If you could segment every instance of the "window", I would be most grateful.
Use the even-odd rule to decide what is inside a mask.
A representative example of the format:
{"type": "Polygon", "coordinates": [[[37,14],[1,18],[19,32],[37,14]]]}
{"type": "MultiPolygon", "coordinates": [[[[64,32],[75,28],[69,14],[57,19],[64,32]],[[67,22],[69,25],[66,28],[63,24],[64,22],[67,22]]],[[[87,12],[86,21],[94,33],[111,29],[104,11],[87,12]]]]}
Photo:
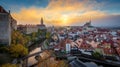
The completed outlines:
{"type": "Polygon", "coordinates": [[[0,16],[0,21],[4,20],[3,19],[3,16],[1,14],[0,16]]]}
{"type": "Polygon", "coordinates": [[[6,15],[0,15],[0,21],[2,21],[7,19],[6,15]]]}

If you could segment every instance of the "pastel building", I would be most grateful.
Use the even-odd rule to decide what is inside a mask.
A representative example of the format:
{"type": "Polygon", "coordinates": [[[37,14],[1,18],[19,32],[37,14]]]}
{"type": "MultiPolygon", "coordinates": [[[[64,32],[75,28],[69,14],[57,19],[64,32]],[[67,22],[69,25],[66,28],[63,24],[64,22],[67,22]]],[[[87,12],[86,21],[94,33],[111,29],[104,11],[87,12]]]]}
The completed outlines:
{"type": "Polygon", "coordinates": [[[39,30],[42,31],[46,31],[46,27],[43,23],[43,18],[41,18],[41,22],[40,23],[42,24],[37,25],[33,25],[29,24],[25,25],[18,25],[17,29],[23,33],[26,34],[30,34],[34,32],[38,32],[39,30]]]}

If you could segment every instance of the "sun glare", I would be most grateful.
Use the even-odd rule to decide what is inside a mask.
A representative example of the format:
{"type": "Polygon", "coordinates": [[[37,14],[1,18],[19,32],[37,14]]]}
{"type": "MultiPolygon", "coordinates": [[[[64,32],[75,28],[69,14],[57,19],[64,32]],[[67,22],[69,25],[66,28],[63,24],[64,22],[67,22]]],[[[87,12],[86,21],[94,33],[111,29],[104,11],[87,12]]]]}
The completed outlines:
{"type": "Polygon", "coordinates": [[[68,19],[68,15],[63,15],[62,17],[62,21],[63,25],[67,25],[68,19]]]}

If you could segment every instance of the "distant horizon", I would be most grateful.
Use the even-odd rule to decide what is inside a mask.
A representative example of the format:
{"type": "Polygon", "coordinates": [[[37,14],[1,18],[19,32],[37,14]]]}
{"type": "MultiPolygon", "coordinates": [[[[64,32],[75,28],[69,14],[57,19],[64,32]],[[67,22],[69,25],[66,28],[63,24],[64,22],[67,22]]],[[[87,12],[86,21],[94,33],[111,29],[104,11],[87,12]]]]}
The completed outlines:
{"type": "MultiPolygon", "coordinates": [[[[97,27],[110,28],[119,28],[120,30],[120,26],[119,25],[117,26],[105,26],[103,25],[99,26],[91,24],[93,25],[91,26],[97,27]]],[[[51,26],[58,27],[62,27],[73,26],[77,26],[75,27],[79,26],[83,26],[85,24],[80,24],[82,25],[72,25],[60,26],[50,25],[46,25],[46,27],[53,27],[51,26]]],[[[19,25],[40,25],[38,24],[16,24],[19,25]]]]}

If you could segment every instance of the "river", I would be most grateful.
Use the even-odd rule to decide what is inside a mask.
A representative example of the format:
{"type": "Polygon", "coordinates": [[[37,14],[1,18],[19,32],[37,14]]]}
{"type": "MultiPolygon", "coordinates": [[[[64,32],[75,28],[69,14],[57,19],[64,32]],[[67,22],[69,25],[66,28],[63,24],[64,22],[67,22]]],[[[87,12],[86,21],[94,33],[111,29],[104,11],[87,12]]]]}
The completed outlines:
{"type": "MultiPolygon", "coordinates": [[[[33,57],[28,58],[28,66],[30,66],[36,63],[37,61],[35,58],[35,56],[31,56],[33,57]]],[[[35,52],[40,52],[41,51],[41,47],[39,47],[35,49],[30,52],[29,55],[32,54],[37,53],[35,52]]]]}

